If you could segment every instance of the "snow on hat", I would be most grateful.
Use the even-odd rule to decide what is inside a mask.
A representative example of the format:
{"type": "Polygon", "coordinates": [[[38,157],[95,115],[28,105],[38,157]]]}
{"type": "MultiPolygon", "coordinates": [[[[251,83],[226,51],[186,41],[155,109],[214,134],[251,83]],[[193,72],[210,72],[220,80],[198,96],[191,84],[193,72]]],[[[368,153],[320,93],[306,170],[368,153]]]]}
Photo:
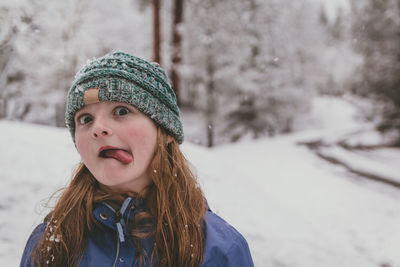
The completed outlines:
{"type": "Polygon", "coordinates": [[[168,80],[167,73],[156,63],[151,63],[139,58],[123,52],[118,51],[87,62],[77,74],[68,92],[65,117],[67,126],[70,131],[73,138],[75,129],[74,115],[87,104],[96,103],[102,101],[112,101],[123,102],[133,106],[152,119],[155,123],[163,128],[176,139],[178,143],[182,144],[184,137],[182,125],[180,118],[180,113],[175,94],[168,80]]]}

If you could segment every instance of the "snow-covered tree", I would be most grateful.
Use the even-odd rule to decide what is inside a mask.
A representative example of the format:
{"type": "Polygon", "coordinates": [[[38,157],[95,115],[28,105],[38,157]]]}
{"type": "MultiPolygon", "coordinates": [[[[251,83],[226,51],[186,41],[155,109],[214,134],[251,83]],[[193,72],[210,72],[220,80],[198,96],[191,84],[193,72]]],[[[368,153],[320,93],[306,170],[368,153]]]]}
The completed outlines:
{"type": "Polygon", "coordinates": [[[361,3],[352,0],[353,22],[353,34],[355,42],[355,48],[363,55],[363,64],[360,69],[360,80],[354,84],[353,91],[364,96],[369,97],[373,96],[379,101],[385,103],[385,107],[382,111],[383,119],[378,129],[384,132],[392,130],[397,131],[399,138],[398,144],[400,144],[400,39],[400,1],[396,0],[369,0],[361,3]]]}
{"type": "MultiPolygon", "coordinates": [[[[151,16],[147,10],[139,11],[137,5],[130,0],[121,0],[112,5],[104,0],[78,1],[80,0],[62,1],[39,0],[33,1],[1,1],[0,8],[7,12],[0,12],[1,27],[0,34],[0,43],[7,38],[7,32],[16,31],[12,35],[12,41],[7,43],[12,46],[12,55],[9,60],[1,54],[0,64],[7,67],[1,72],[0,81],[0,113],[6,118],[60,126],[64,125],[64,108],[65,96],[77,70],[87,59],[96,56],[118,49],[127,51],[150,60],[152,39],[151,34],[152,25],[151,16]],[[2,62],[8,62],[5,66],[2,62]]],[[[1,47],[0,52],[6,51],[1,47]]]]}
{"type": "Polygon", "coordinates": [[[322,51],[324,43],[323,32],[316,26],[319,21],[317,7],[307,2],[245,0],[247,1],[201,1],[191,0],[188,5],[187,12],[190,19],[185,24],[185,85],[186,95],[184,99],[204,111],[205,117],[205,130],[213,129],[231,140],[236,140],[247,133],[256,136],[290,131],[297,115],[307,110],[309,98],[317,84],[325,79],[320,75],[321,64],[325,63],[319,60],[318,53],[322,51]],[[255,114],[251,116],[240,116],[242,109],[247,114],[255,114]]]}
{"type": "MultiPolygon", "coordinates": [[[[163,67],[170,71],[174,69],[179,71],[180,105],[197,109],[204,115],[204,133],[208,138],[207,145],[237,140],[247,135],[254,137],[277,134],[293,130],[297,117],[307,110],[312,95],[316,92],[333,91],[351,71],[352,55],[341,40],[329,40],[331,21],[321,12],[321,7],[308,1],[272,0],[186,0],[182,13],[186,19],[174,25],[174,1],[165,1],[159,10],[162,20],[160,30],[162,34],[161,53],[163,59],[179,58],[182,63],[173,63],[168,60],[163,60],[163,67]],[[182,39],[182,51],[173,47],[172,25],[182,39]]],[[[152,0],[121,0],[110,5],[106,0],[68,1],[34,0],[19,0],[1,4],[0,22],[0,115],[7,118],[54,125],[63,125],[64,102],[65,94],[77,69],[88,58],[101,55],[112,50],[120,49],[151,60],[153,43],[152,30],[154,24],[150,7],[152,0]]],[[[347,25],[344,15],[339,21],[336,25],[347,25]]]]}

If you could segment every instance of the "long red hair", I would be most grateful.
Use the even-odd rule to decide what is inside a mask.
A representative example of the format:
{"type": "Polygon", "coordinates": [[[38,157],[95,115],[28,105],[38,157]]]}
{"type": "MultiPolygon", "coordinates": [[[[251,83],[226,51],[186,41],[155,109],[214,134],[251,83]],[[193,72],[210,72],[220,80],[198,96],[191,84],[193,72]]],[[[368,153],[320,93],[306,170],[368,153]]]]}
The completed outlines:
{"type": "MultiPolygon", "coordinates": [[[[140,262],[142,262],[140,239],[152,235],[156,239],[151,259],[161,267],[184,266],[200,267],[203,257],[204,243],[201,225],[204,217],[205,207],[204,197],[195,177],[191,171],[188,163],[175,140],[168,143],[167,134],[159,127],[157,133],[157,143],[153,158],[148,169],[152,182],[146,190],[145,198],[147,210],[136,215],[131,232],[131,236],[138,247],[140,262]],[[141,221],[149,222],[149,218],[151,223],[149,232],[148,227],[142,228],[141,221]]],[[[88,235],[97,222],[93,214],[93,209],[96,204],[103,201],[113,201],[121,204],[128,195],[142,196],[144,192],[129,192],[117,194],[111,192],[101,186],[82,162],[74,174],[70,183],[62,192],[52,212],[46,216],[47,227],[43,236],[31,253],[36,266],[78,266],[86,247],[88,235]]]]}

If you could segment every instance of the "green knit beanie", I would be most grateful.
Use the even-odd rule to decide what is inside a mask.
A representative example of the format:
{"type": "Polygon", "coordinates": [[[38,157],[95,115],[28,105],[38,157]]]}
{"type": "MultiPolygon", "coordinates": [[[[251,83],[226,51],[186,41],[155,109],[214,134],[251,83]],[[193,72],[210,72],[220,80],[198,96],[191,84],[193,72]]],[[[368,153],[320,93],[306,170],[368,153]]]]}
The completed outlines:
{"type": "Polygon", "coordinates": [[[184,137],[180,114],[175,94],[169,82],[165,71],[156,63],[151,63],[139,58],[123,52],[115,52],[90,61],[85,65],[81,69],[77,74],[68,92],[66,107],[66,124],[70,131],[73,138],[75,129],[74,115],[87,104],[103,101],[110,101],[123,102],[133,106],[152,119],[156,124],[160,126],[176,139],[180,145],[183,141],[184,137]]]}

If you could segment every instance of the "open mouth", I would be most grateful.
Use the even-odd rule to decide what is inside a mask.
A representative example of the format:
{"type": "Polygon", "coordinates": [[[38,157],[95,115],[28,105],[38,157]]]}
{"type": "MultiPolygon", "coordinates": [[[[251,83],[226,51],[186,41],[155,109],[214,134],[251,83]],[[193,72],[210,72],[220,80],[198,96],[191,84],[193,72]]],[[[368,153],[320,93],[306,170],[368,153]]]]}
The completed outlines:
{"type": "Polygon", "coordinates": [[[128,163],[132,162],[133,158],[132,154],[129,151],[119,148],[107,146],[108,147],[101,147],[99,150],[99,157],[109,159],[114,159],[124,164],[128,164],[128,163]]]}

